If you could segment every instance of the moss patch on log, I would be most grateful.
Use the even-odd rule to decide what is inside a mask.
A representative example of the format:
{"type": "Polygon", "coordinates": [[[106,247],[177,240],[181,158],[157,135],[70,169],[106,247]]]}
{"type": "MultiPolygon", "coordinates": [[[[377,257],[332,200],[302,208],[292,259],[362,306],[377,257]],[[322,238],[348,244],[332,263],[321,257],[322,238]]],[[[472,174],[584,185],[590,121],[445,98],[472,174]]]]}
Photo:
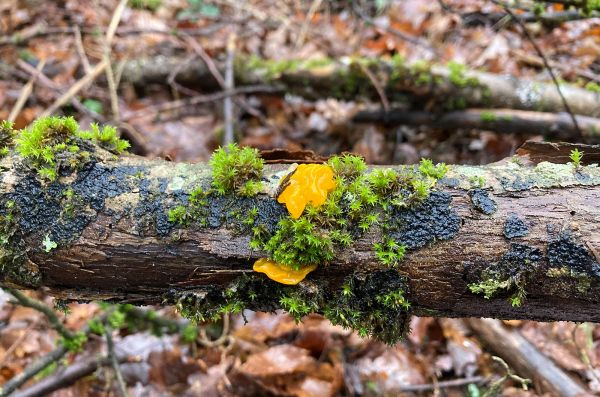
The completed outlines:
{"type": "MultiPolygon", "coordinates": [[[[522,244],[512,243],[508,251],[497,261],[491,264],[479,272],[480,279],[469,284],[469,289],[472,293],[481,294],[487,299],[499,296],[508,296],[508,299],[512,306],[520,306],[524,303],[526,296],[526,286],[528,278],[538,267],[543,255],[539,249],[522,244]]],[[[468,273],[473,274],[473,264],[467,265],[468,273]]]]}
{"type": "Polygon", "coordinates": [[[381,270],[400,266],[406,249],[417,249],[436,240],[450,239],[459,231],[460,219],[450,207],[451,197],[446,193],[434,191],[437,181],[445,176],[448,167],[424,160],[418,165],[398,171],[390,168],[368,172],[363,159],[352,155],[335,156],[324,166],[334,172],[335,188],[325,197],[322,205],[307,204],[296,217],[287,213],[286,208],[275,200],[286,187],[296,169],[293,165],[289,171],[273,181],[263,178],[259,158],[240,158],[241,149],[231,145],[227,151],[221,149],[211,161],[213,172],[210,182],[198,184],[176,200],[182,200],[168,211],[169,220],[176,226],[190,228],[227,227],[239,233],[251,235],[250,248],[263,252],[281,266],[299,270],[316,265],[325,266],[339,253],[365,234],[378,231],[381,239],[374,245],[374,251],[381,264],[381,269],[363,273],[359,271],[335,289],[318,282],[310,276],[297,286],[286,286],[272,282],[259,274],[241,278],[226,290],[172,291],[166,300],[176,303],[184,315],[198,321],[213,319],[227,312],[238,312],[245,308],[268,311],[283,308],[298,319],[311,312],[322,313],[333,322],[358,330],[363,335],[370,335],[391,343],[396,341],[404,332],[404,327],[397,328],[406,320],[410,306],[406,281],[395,269],[381,270]],[[272,197],[247,197],[238,190],[250,179],[256,181],[263,179],[262,193],[271,192],[272,197]],[[242,169],[241,164],[252,164],[253,172],[231,172],[224,176],[220,165],[226,163],[229,170],[242,169]]]}
{"type": "Polygon", "coordinates": [[[396,343],[406,334],[409,325],[410,313],[409,292],[406,279],[393,270],[383,270],[370,273],[357,272],[345,279],[341,288],[333,289],[323,282],[305,282],[298,286],[288,286],[273,283],[255,274],[241,277],[224,290],[219,288],[204,290],[182,291],[171,291],[166,297],[166,301],[176,305],[183,315],[197,322],[216,320],[224,313],[239,313],[246,309],[271,312],[280,309],[284,309],[298,320],[310,313],[318,313],[323,315],[335,324],[358,331],[362,337],[370,336],[390,344],[396,343]]]}

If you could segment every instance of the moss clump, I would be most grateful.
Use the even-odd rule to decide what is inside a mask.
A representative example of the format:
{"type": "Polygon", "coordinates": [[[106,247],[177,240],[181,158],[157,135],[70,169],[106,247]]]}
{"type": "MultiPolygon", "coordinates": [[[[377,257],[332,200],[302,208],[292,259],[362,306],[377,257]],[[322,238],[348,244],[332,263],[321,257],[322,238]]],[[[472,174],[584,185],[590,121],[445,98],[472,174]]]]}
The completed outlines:
{"type": "Polygon", "coordinates": [[[595,82],[589,82],[585,85],[585,89],[595,93],[600,93],[600,84],[599,84],[595,82]]]}
{"type": "Polygon", "coordinates": [[[211,158],[210,163],[212,170],[212,186],[217,195],[234,194],[244,197],[251,197],[256,195],[260,190],[262,186],[261,179],[264,165],[264,161],[259,157],[258,150],[247,147],[242,148],[234,144],[230,144],[225,148],[220,148],[216,150],[211,158]]]}
{"type": "Polygon", "coordinates": [[[480,120],[484,122],[492,122],[497,121],[498,118],[497,117],[493,112],[489,111],[482,111],[480,114],[480,120]]]}
{"type": "Polygon", "coordinates": [[[169,210],[168,217],[169,222],[177,224],[185,227],[189,226],[191,222],[198,222],[200,226],[205,227],[207,223],[206,220],[207,208],[206,210],[208,192],[207,194],[201,187],[196,187],[190,194],[187,205],[179,205],[169,210]]]}
{"type": "Polygon", "coordinates": [[[195,322],[216,321],[225,313],[239,313],[245,308],[261,311],[272,311],[283,308],[299,322],[308,313],[320,313],[335,324],[358,331],[361,336],[365,337],[369,336],[390,344],[398,342],[407,332],[411,310],[409,300],[409,290],[405,279],[392,269],[364,274],[356,273],[346,278],[340,288],[330,288],[326,285],[292,286],[271,283],[258,276],[244,276],[236,280],[226,290],[214,289],[203,291],[172,291],[166,300],[175,303],[181,314],[195,322]]]}
{"type": "Polygon", "coordinates": [[[374,244],[376,255],[380,262],[389,267],[397,267],[404,257],[406,250],[406,246],[398,243],[392,239],[388,237],[382,242],[374,244]]]}
{"type": "Polygon", "coordinates": [[[89,160],[90,152],[82,151],[78,145],[76,139],[79,126],[72,117],[48,117],[36,120],[30,128],[21,131],[16,140],[16,151],[23,157],[28,160],[32,167],[37,170],[39,177],[52,181],[56,179],[61,168],[76,169],[89,160]]]}
{"type": "Polygon", "coordinates": [[[0,159],[7,155],[10,151],[14,144],[15,131],[13,129],[13,123],[6,121],[2,121],[0,124],[0,159]]]}
{"type": "Polygon", "coordinates": [[[78,123],[71,117],[44,117],[35,121],[30,128],[20,131],[16,139],[15,149],[39,175],[43,179],[50,181],[55,181],[61,170],[76,170],[84,166],[92,158],[88,142],[97,144],[112,152],[120,153],[126,150],[129,146],[128,142],[118,138],[116,128],[108,126],[101,129],[96,124],[92,125],[91,131],[80,131],[78,123]],[[83,150],[82,146],[87,146],[88,150],[83,150]]]}
{"type": "Polygon", "coordinates": [[[485,299],[489,299],[501,295],[508,295],[508,300],[512,306],[517,307],[521,306],[524,302],[526,297],[526,291],[525,289],[528,277],[536,270],[542,257],[541,251],[523,244],[511,244],[510,249],[501,258],[498,262],[492,264],[481,272],[479,281],[470,283],[468,287],[471,292],[477,294],[483,294],[485,299]]]}
{"type": "Polygon", "coordinates": [[[91,131],[82,131],[78,133],[78,136],[83,139],[89,140],[94,142],[104,149],[117,154],[120,154],[124,152],[130,147],[130,143],[126,140],[120,139],[116,128],[112,126],[105,126],[101,128],[95,123],[91,125],[91,131]]]}
{"type": "Polygon", "coordinates": [[[479,81],[473,77],[469,77],[466,75],[467,69],[466,65],[452,61],[449,61],[447,65],[449,72],[448,78],[452,84],[459,88],[472,87],[479,87],[479,81]]]}

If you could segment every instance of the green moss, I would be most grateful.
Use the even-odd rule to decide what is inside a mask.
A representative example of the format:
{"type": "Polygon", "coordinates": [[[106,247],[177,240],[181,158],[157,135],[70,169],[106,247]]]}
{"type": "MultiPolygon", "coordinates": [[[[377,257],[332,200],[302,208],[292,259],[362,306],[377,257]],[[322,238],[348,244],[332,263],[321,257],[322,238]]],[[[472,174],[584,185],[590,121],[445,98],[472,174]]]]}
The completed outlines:
{"type": "Polygon", "coordinates": [[[335,324],[358,331],[362,337],[370,336],[382,341],[392,344],[402,339],[407,332],[411,311],[407,281],[394,270],[374,271],[366,275],[358,272],[346,278],[341,287],[331,288],[325,284],[313,284],[308,287],[273,284],[256,275],[240,277],[226,289],[213,289],[205,291],[184,291],[171,293],[167,301],[174,302],[181,313],[195,322],[212,321],[218,320],[223,313],[238,313],[244,308],[262,311],[272,311],[283,308],[299,322],[308,313],[320,313],[335,324]]]}
{"type": "Polygon", "coordinates": [[[132,0],[131,3],[131,7],[137,9],[147,9],[151,11],[155,11],[161,6],[162,2],[162,0],[132,0]]]}
{"type": "Polygon", "coordinates": [[[486,300],[498,296],[508,296],[508,300],[512,306],[518,307],[524,303],[526,296],[526,286],[528,277],[535,271],[542,257],[542,253],[537,249],[521,244],[511,244],[510,248],[498,261],[491,264],[481,271],[479,280],[468,285],[469,290],[473,293],[483,295],[486,300]]]}
{"type": "Polygon", "coordinates": [[[117,154],[120,154],[124,152],[130,147],[130,143],[127,141],[119,138],[116,127],[110,126],[105,126],[101,128],[95,123],[91,125],[91,130],[78,132],[78,136],[83,139],[89,140],[94,142],[104,149],[117,154]]]}
{"type": "Polygon", "coordinates": [[[600,93],[600,84],[599,84],[595,82],[589,82],[585,85],[585,89],[586,89],[592,92],[599,93],[600,93]]]}
{"type": "Polygon", "coordinates": [[[391,267],[397,267],[400,263],[404,257],[406,250],[406,246],[398,243],[390,238],[386,238],[383,242],[374,244],[374,248],[376,255],[380,262],[386,266],[391,267]]]}
{"type": "Polygon", "coordinates": [[[20,132],[16,139],[16,150],[23,158],[27,159],[31,166],[36,169],[40,177],[52,181],[56,179],[61,168],[76,168],[89,159],[89,152],[81,151],[75,140],[79,126],[72,117],[49,117],[36,120],[30,128],[20,132]]]}
{"type": "Polygon", "coordinates": [[[450,82],[459,88],[472,87],[479,87],[479,82],[476,78],[467,76],[467,69],[466,65],[452,61],[451,61],[446,65],[449,71],[449,75],[448,75],[450,82]]]}
{"type": "Polygon", "coordinates": [[[493,112],[489,111],[482,111],[480,114],[480,120],[486,122],[492,122],[497,121],[498,118],[497,117],[493,112]]]}
{"type": "Polygon", "coordinates": [[[168,211],[168,220],[172,223],[185,227],[189,226],[192,222],[196,222],[201,226],[206,226],[206,217],[207,211],[206,206],[208,202],[207,199],[209,193],[204,191],[201,187],[197,187],[190,193],[187,205],[178,205],[168,211]]]}
{"type": "Polygon", "coordinates": [[[14,142],[15,132],[13,128],[13,123],[6,121],[2,121],[0,124],[0,159],[8,154],[13,146],[14,146],[14,142]]]}
{"type": "Polygon", "coordinates": [[[260,190],[262,186],[261,178],[264,165],[264,161],[260,158],[257,150],[252,148],[247,147],[241,148],[235,144],[231,144],[224,148],[220,148],[216,150],[211,158],[210,163],[212,170],[212,186],[216,193],[220,195],[231,194],[236,194],[243,197],[251,197],[256,195],[260,190]]]}

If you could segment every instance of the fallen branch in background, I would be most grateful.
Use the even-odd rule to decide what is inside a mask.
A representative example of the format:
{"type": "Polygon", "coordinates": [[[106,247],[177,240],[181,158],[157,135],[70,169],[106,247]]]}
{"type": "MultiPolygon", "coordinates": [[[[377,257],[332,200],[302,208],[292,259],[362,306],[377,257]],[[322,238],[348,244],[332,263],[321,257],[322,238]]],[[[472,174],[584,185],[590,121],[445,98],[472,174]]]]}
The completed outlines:
{"type": "MultiPolygon", "coordinates": [[[[379,96],[369,77],[357,66],[362,63],[382,84],[390,101],[407,102],[419,108],[434,107],[451,110],[472,107],[501,108],[550,112],[564,112],[564,103],[553,84],[470,70],[463,65],[452,63],[445,66],[420,62],[406,63],[399,59],[385,61],[373,59],[343,59],[336,61],[330,59],[273,61],[258,59],[244,59],[241,55],[236,68],[236,80],[241,84],[269,84],[277,86],[283,92],[295,94],[311,99],[330,97],[348,100],[378,100],[379,96]]],[[[160,57],[143,58],[126,62],[123,69],[122,82],[137,85],[164,84],[172,70],[180,65],[182,60],[175,57],[160,57]]],[[[574,114],[600,118],[600,94],[571,85],[563,84],[560,89],[574,114]]],[[[187,64],[176,77],[180,84],[199,85],[207,89],[215,89],[219,86],[202,61],[198,60],[187,64]]]]}
{"type": "MultiPolygon", "coordinates": [[[[18,392],[12,394],[12,397],[34,397],[43,396],[63,388],[70,386],[79,380],[93,373],[98,369],[105,366],[110,366],[113,362],[110,357],[101,357],[94,355],[79,360],[72,364],[43,379],[30,387],[18,392]]],[[[135,361],[133,359],[123,354],[115,356],[115,361],[119,364],[135,361]]]]}
{"type": "Polygon", "coordinates": [[[532,379],[535,385],[541,385],[543,390],[547,390],[558,396],[567,397],[574,397],[586,395],[585,389],[559,368],[555,365],[553,361],[541,353],[517,331],[504,327],[501,321],[489,319],[465,319],[466,324],[476,332],[478,337],[491,349],[503,358],[513,368],[519,373],[532,379]]]}
{"type": "MultiPolygon", "coordinates": [[[[568,139],[576,135],[576,131],[570,117],[567,113],[551,113],[505,109],[467,109],[437,114],[432,112],[420,111],[409,111],[401,109],[393,109],[387,112],[383,110],[377,111],[360,111],[352,118],[353,122],[378,122],[387,125],[401,125],[424,126],[448,130],[463,129],[477,129],[505,133],[513,133],[531,135],[543,135],[549,138],[557,138],[568,139]]],[[[576,116],[584,138],[591,142],[600,140],[600,119],[583,116],[576,116]]]]}

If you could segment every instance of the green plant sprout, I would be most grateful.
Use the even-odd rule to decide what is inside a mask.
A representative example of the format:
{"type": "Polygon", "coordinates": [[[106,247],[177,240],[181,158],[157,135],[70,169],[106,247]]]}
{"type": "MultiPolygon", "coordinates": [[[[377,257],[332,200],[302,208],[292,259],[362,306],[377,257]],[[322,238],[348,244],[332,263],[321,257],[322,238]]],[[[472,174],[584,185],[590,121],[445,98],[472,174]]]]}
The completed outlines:
{"type": "Polygon", "coordinates": [[[584,153],[577,148],[572,150],[571,149],[570,156],[571,163],[575,169],[579,169],[581,166],[581,161],[583,157],[584,153]]]}

